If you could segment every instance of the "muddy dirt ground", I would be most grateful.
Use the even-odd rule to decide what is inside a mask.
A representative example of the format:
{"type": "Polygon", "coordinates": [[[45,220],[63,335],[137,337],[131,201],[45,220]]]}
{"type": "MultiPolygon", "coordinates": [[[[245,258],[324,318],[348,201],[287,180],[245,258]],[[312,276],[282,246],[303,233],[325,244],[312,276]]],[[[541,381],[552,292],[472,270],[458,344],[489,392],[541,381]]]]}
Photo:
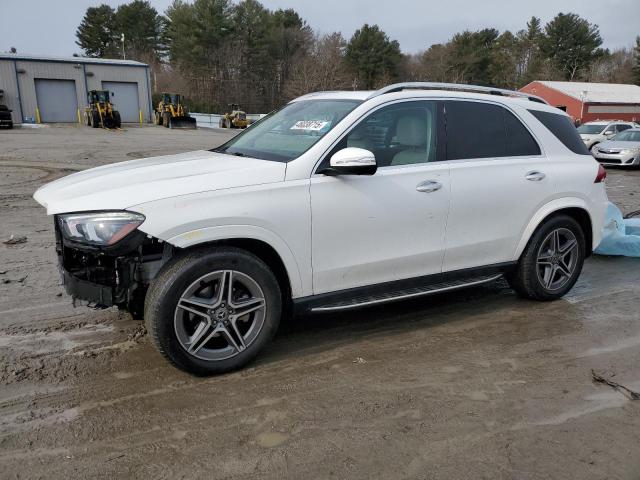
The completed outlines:
{"type": "MultiPolygon", "coordinates": [[[[0,246],[0,478],[251,478],[582,479],[640,479],[640,402],[591,379],[592,368],[640,392],[640,260],[592,256],[576,288],[562,301],[544,304],[520,300],[501,282],[463,292],[339,315],[321,315],[298,318],[284,325],[272,346],[247,369],[228,375],[203,379],[180,372],[165,362],[149,343],[142,324],[116,311],[73,308],[58,282],[51,220],[30,196],[39,185],[74,171],[119,160],[214,147],[230,135],[223,131],[170,131],[157,127],[132,128],[116,133],[72,126],[0,131],[0,240],[26,234],[26,243],[0,246]]],[[[626,211],[640,209],[640,171],[611,170],[608,181],[610,196],[626,211]]]]}

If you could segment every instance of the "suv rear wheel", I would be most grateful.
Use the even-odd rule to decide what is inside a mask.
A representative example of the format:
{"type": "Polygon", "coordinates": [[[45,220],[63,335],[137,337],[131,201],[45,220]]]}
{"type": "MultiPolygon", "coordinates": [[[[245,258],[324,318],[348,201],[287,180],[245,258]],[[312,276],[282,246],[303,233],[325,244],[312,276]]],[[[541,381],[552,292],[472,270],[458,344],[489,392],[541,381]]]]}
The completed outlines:
{"type": "Polygon", "coordinates": [[[199,375],[222,373],[239,368],[254,358],[258,353],[274,336],[280,321],[282,306],[281,293],[277,280],[269,268],[258,258],[246,251],[229,247],[223,247],[215,250],[197,250],[189,253],[165,266],[149,288],[145,303],[145,317],[147,328],[158,350],[175,365],[184,370],[199,375]]]}
{"type": "Polygon", "coordinates": [[[572,218],[566,215],[558,215],[548,220],[534,233],[520,259],[517,269],[506,276],[511,287],[520,295],[527,298],[544,301],[554,300],[562,297],[574,286],[581,272],[585,256],[585,237],[581,226],[572,218]]]}

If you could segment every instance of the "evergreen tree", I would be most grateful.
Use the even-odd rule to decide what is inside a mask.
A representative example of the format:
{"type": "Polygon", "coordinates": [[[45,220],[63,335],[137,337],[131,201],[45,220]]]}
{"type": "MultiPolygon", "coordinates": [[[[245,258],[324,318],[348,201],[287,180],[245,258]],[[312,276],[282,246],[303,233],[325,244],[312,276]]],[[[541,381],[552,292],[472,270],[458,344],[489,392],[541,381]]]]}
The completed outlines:
{"type": "Polygon", "coordinates": [[[162,21],[156,10],[145,0],[133,0],[132,2],[120,5],[115,13],[114,18],[115,28],[119,40],[122,33],[125,37],[125,49],[128,58],[145,60],[148,61],[157,60],[163,51],[162,40],[163,35],[162,28],[162,21]]]}
{"type": "Polygon", "coordinates": [[[516,59],[515,67],[516,71],[515,74],[519,84],[526,84],[538,78],[544,61],[541,51],[541,45],[544,34],[543,33],[540,19],[533,15],[527,24],[527,29],[517,33],[517,41],[514,47],[516,59]]]}
{"type": "Polygon", "coordinates": [[[640,85],[640,36],[636,36],[636,44],[634,50],[634,63],[632,73],[633,71],[633,78],[636,85],[640,85]]]}
{"type": "Polygon", "coordinates": [[[118,40],[114,31],[115,21],[114,23],[115,14],[114,10],[109,6],[105,4],[96,7],[89,7],[86,12],[82,21],[76,32],[77,39],[76,44],[82,48],[85,54],[90,57],[112,57],[117,55],[118,47],[118,40]]]}
{"type": "Polygon", "coordinates": [[[358,88],[371,89],[379,86],[382,81],[386,82],[397,77],[402,56],[398,42],[389,38],[376,24],[372,26],[365,24],[362,28],[356,31],[347,45],[345,59],[356,75],[358,82],[358,88]]]}
{"type": "Polygon", "coordinates": [[[466,83],[485,85],[493,85],[492,70],[492,65],[495,55],[495,49],[499,35],[498,29],[488,28],[475,32],[466,31],[455,35],[451,41],[450,61],[449,62],[451,70],[455,71],[458,77],[456,81],[466,83]]]}
{"type": "Polygon", "coordinates": [[[597,25],[591,24],[586,20],[573,13],[566,14],[560,13],[545,26],[545,35],[542,42],[542,49],[552,62],[563,74],[566,80],[573,80],[583,71],[589,67],[593,60],[603,53],[599,48],[602,42],[597,25]]]}

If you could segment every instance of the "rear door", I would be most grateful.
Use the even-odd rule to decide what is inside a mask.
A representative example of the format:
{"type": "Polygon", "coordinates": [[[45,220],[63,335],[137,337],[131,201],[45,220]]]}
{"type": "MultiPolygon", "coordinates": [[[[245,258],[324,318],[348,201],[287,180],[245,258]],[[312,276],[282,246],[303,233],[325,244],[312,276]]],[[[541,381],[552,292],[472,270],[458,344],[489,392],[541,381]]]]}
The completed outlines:
{"type": "Polygon", "coordinates": [[[543,155],[537,141],[516,115],[501,105],[487,102],[450,100],[445,103],[447,146],[446,158],[450,168],[451,188],[451,204],[446,234],[446,251],[442,271],[448,271],[497,264],[514,260],[514,255],[522,233],[533,214],[545,200],[552,196],[555,188],[553,174],[548,161],[543,155]]]}

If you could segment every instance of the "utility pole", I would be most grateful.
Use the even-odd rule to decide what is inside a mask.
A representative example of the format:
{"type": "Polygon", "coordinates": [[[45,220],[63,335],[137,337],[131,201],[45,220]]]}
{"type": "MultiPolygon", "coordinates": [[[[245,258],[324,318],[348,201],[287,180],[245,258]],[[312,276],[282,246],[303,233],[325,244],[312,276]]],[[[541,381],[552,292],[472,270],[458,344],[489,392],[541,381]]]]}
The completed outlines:
{"type": "Polygon", "coordinates": [[[584,106],[588,92],[589,91],[585,90],[580,93],[581,103],[581,107],[580,120],[581,124],[583,122],[584,110],[584,106]]]}
{"type": "Polygon", "coordinates": [[[122,56],[123,60],[126,60],[125,47],[125,34],[123,33],[121,34],[122,52],[122,56]]]}

